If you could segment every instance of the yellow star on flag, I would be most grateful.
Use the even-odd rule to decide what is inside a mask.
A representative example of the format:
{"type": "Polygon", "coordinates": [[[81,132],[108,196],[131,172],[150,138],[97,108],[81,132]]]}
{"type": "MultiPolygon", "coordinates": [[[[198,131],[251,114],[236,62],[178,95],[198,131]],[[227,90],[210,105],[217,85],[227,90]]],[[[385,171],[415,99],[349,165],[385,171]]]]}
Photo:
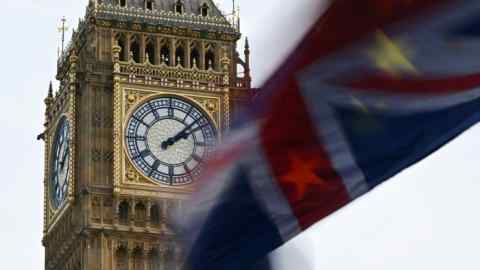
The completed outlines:
{"type": "Polygon", "coordinates": [[[370,50],[368,54],[377,67],[385,71],[394,76],[399,76],[403,74],[417,75],[419,73],[408,57],[408,51],[405,47],[394,41],[389,38],[384,32],[380,30],[376,32],[376,48],[370,50]]]}

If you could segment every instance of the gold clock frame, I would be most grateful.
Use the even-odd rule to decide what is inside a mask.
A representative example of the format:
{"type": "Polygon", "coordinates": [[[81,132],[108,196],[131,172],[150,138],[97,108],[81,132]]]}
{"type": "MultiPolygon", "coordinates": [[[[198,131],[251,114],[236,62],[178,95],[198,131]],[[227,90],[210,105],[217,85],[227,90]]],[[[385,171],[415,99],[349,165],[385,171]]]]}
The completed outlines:
{"type": "Polygon", "coordinates": [[[167,197],[191,193],[195,187],[195,183],[177,186],[166,185],[147,177],[134,166],[128,155],[124,140],[125,130],[129,117],[137,107],[149,100],[163,96],[174,96],[188,101],[200,108],[210,119],[217,131],[218,141],[222,140],[223,132],[228,126],[229,101],[227,92],[192,91],[177,89],[173,89],[153,87],[117,82],[114,88],[114,176],[114,193],[117,195],[131,195],[142,196],[167,197]]]}

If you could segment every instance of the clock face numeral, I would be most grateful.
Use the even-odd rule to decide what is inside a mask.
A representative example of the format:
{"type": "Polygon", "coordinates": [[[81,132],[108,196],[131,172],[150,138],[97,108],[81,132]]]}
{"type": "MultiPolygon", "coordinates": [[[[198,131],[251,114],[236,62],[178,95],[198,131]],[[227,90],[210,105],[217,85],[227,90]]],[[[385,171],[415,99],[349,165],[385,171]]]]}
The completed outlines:
{"type": "Polygon", "coordinates": [[[127,123],[125,133],[125,141],[128,154],[137,169],[145,175],[158,182],[171,185],[182,185],[191,183],[201,172],[204,166],[204,162],[211,155],[216,144],[217,138],[216,130],[206,113],[192,103],[177,97],[160,97],[144,103],[135,110],[127,123]]]}
{"type": "Polygon", "coordinates": [[[70,127],[66,117],[62,117],[58,124],[54,139],[52,146],[51,169],[51,178],[50,182],[52,203],[55,208],[59,208],[66,199],[69,183],[70,161],[70,127]]]}

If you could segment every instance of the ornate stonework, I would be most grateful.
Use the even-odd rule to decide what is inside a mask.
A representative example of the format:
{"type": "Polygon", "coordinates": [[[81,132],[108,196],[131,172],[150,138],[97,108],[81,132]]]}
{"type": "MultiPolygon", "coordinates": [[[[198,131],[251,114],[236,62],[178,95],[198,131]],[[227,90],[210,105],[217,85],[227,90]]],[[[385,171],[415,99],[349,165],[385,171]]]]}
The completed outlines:
{"type": "MultiPolygon", "coordinates": [[[[230,125],[231,117],[252,95],[250,89],[249,48],[245,49],[245,60],[241,59],[235,45],[240,36],[238,25],[226,19],[211,0],[157,0],[153,1],[133,0],[91,0],[84,18],[74,32],[69,45],[58,60],[57,78],[61,84],[56,92],[51,86],[46,100],[45,131],[41,137],[45,140],[44,203],[44,244],[46,252],[45,270],[167,270],[180,269],[184,254],[177,240],[172,220],[174,213],[182,211],[182,202],[195,189],[195,183],[178,186],[162,184],[139,171],[127,154],[124,140],[127,120],[138,107],[146,101],[163,96],[177,97],[201,111],[218,132],[217,137],[220,141],[230,125]],[[56,130],[63,116],[70,124],[68,167],[68,193],[64,202],[57,208],[52,203],[52,174],[52,158],[56,130]],[[238,76],[239,65],[244,70],[244,76],[238,76]]],[[[60,160],[62,168],[67,160],[60,160]]]]}

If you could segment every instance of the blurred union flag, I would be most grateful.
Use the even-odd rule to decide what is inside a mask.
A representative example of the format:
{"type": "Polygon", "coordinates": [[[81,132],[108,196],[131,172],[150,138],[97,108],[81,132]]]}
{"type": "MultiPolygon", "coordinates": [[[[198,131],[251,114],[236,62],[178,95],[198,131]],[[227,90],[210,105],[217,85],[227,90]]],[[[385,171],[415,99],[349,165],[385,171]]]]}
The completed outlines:
{"type": "Polygon", "coordinates": [[[230,270],[251,269],[252,264],[325,217],[361,196],[409,166],[421,160],[457,136],[480,120],[480,5],[477,0],[337,0],[331,2],[329,7],[279,69],[264,86],[250,113],[250,121],[232,133],[210,165],[180,222],[186,246],[186,269],[205,270],[226,269],[230,270]]]}

